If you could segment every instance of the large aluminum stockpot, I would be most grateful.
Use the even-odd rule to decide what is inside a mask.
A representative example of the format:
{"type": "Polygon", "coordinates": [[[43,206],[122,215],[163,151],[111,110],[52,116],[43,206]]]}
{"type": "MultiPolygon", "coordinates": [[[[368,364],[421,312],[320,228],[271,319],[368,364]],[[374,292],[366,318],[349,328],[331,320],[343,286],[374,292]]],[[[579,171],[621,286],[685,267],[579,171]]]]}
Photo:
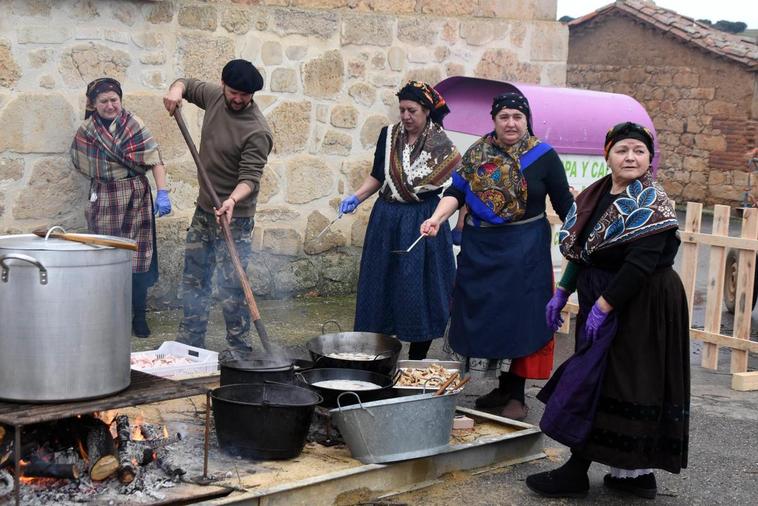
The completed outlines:
{"type": "Polygon", "coordinates": [[[0,399],[30,402],[53,402],[102,397],[125,389],[130,384],[130,363],[131,271],[132,251],[55,239],[45,239],[30,235],[0,236],[0,399]]]}

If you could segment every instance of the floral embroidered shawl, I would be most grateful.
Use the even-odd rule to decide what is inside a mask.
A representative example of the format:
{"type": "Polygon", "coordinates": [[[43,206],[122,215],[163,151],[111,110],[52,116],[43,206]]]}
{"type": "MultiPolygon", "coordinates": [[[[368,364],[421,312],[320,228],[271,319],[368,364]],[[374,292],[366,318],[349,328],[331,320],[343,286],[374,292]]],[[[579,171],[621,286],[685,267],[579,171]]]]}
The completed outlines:
{"type": "Polygon", "coordinates": [[[648,170],[644,175],[630,183],[622,194],[618,196],[602,215],[589,235],[583,247],[578,244],[578,236],[588,223],[599,200],[611,187],[611,175],[606,176],[592,184],[579,195],[569,211],[559,235],[560,251],[568,260],[588,264],[591,253],[601,249],[625,243],[664,231],[678,228],[678,223],[674,209],[667,195],[659,184],[653,180],[652,176],[648,170]]]}
{"type": "Polygon", "coordinates": [[[385,159],[385,181],[381,191],[382,196],[387,200],[407,203],[420,201],[418,194],[439,189],[449,178],[454,169],[459,165],[461,158],[460,154],[441,126],[430,121],[419,138],[413,146],[408,145],[405,130],[400,123],[388,126],[385,159]]]}

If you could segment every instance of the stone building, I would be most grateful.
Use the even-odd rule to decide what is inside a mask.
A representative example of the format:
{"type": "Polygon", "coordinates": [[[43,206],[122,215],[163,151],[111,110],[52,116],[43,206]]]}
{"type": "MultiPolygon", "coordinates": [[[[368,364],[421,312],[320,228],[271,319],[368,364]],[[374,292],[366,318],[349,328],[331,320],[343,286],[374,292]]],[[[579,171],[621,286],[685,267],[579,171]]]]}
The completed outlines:
{"type": "MultiPolygon", "coordinates": [[[[171,81],[182,76],[218,81],[224,63],[235,56],[252,60],[265,76],[265,88],[254,96],[273,128],[275,147],[264,175],[254,234],[254,253],[249,272],[256,295],[278,297],[296,293],[344,293],[354,289],[370,203],[363,204],[356,215],[343,218],[318,243],[311,240],[336,214],[336,203],[355,189],[369,170],[379,128],[397,119],[396,90],[410,78],[436,82],[456,74],[558,86],[565,85],[568,28],[555,21],[556,0],[166,0],[0,0],[0,233],[23,233],[42,225],[61,224],[71,230],[85,229],[83,214],[87,181],[72,169],[67,152],[83,113],[85,84],[104,74],[122,81],[125,107],[141,116],[157,137],[167,166],[174,214],[158,219],[161,283],[150,294],[170,304],[175,300],[183,261],[183,243],[197,191],[195,167],[176,125],[162,107],[162,97],[171,81]]],[[[183,112],[197,143],[202,111],[188,105],[183,112]]]]}
{"type": "MultiPolygon", "coordinates": [[[[680,202],[691,201],[739,205],[749,184],[746,153],[756,146],[756,131],[758,127],[758,46],[752,41],[719,31],[644,0],[621,0],[568,23],[570,31],[567,86],[628,94],[644,105],[653,120],[659,136],[661,159],[659,177],[672,198],[680,202]]],[[[753,177],[751,186],[756,186],[757,177],[753,177]]]]}

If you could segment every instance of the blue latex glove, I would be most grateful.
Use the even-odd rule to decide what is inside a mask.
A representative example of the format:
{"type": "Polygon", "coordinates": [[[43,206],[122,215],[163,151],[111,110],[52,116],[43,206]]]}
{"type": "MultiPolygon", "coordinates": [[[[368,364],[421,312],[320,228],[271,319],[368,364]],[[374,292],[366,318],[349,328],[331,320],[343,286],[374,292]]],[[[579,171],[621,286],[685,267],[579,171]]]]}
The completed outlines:
{"type": "Polygon", "coordinates": [[[546,306],[545,310],[546,312],[546,321],[549,328],[555,333],[562,325],[564,321],[561,316],[561,312],[567,302],[569,296],[569,292],[560,287],[558,287],[546,306]]]}
{"type": "Polygon", "coordinates": [[[339,211],[344,214],[354,212],[360,203],[360,202],[356,195],[352,195],[342,200],[339,207],[339,211]]]}
{"type": "Polygon", "coordinates": [[[154,207],[154,213],[160,217],[168,214],[171,212],[172,208],[171,202],[168,195],[168,190],[158,190],[156,196],[154,207]]]}
{"type": "Polygon", "coordinates": [[[459,229],[455,228],[451,230],[452,240],[452,241],[454,245],[459,245],[460,247],[462,240],[462,229],[459,229]]]}
{"type": "Polygon", "coordinates": [[[609,314],[601,310],[597,302],[595,302],[587,318],[585,325],[585,335],[588,340],[592,342],[596,341],[599,336],[599,330],[607,318],[609,314]]]}

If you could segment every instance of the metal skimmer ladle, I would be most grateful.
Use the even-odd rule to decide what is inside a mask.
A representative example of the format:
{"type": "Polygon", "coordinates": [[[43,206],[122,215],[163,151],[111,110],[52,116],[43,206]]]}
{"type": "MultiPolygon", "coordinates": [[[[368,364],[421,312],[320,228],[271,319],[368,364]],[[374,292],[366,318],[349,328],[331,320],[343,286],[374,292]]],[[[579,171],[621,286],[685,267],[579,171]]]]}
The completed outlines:
{"type": "Polygon", "coordinates": [[[392,250],[391,253],[402,255],[410,252],[422,238],[427,237],[425,236],[427,235],[422,233],[407,249],[403,250],[392,250]]]}
{"type": "Polygon", "coordinates": [[[314,241],[318,240],[333,224],[343,216],[343,213],[340,212],[320,233],[314,238],[314,241]]]}

